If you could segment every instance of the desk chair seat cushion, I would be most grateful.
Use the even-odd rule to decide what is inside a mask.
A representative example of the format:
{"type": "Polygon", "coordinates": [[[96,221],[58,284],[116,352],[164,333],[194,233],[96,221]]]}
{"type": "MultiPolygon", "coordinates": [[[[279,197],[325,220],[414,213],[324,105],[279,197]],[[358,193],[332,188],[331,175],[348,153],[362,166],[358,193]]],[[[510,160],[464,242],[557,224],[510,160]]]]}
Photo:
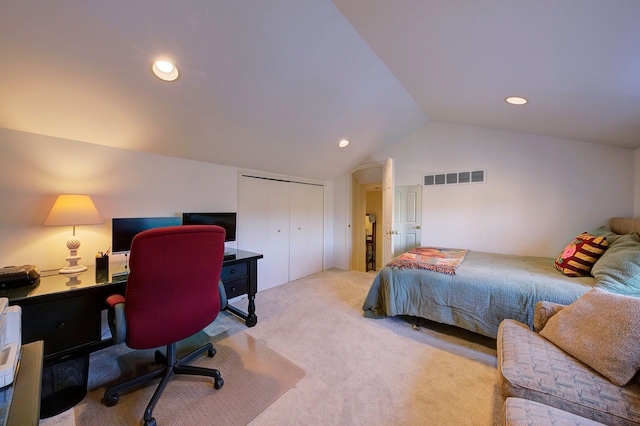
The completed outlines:
{"type": "MultiPolygon", "coordinates": [[[[106,300],[108,307],[108,324],[110,329],[114,344],[118,344],[124,342],[126,338],[125,297],[121,295],[117,294],[108,297],[106,300]]],[[[225,289],[222,281],[218,280],[218,290],[220,297],[220,309],[221,311],[225,309],[227,305],[227,298],[225,289]]]]}

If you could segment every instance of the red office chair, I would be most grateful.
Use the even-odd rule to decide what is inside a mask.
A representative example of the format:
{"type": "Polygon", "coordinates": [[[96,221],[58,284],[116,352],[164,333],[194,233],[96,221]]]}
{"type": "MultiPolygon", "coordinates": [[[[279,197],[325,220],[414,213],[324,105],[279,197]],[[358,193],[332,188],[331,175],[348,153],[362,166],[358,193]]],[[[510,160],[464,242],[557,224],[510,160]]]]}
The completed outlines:
{"type": "Polygon", "coordinates": [[[219,281],[224,252],[225,230],[219,226],[199,225],[157,228],[141,232],[134,237],[129,260],[130,272],[127,280],[125,297],[115,295],[108,298],[109,310],[109,321],[115,344],[124,341],[131,349],[146,349],[166,346],[166,356],[156,351],[156,362],[163,363],[164,367],[108,388],[104,395],[104,402],[108,407],[117,404],[120,393],[157,378],[162,378],[145,411],[143,419],[145,426],[156,425],[152,412],[170,378],[175,374],[187,374],[213,377],[215,390],[225,384],[218,370],[185,365],[183,364],[207,350],[209,357],[214,357],[215,351],[212,344],[208,343],[180,360],[176,360],[176,343],[199,332],[212,322],[226,303],[224,288],[219,281]]]}

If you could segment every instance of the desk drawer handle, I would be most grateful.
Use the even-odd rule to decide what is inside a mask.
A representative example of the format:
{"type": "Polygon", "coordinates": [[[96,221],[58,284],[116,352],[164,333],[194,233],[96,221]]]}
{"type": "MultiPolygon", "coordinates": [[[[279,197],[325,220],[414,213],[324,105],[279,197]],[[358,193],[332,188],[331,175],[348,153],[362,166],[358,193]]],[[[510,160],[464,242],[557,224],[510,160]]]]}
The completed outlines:
{"type": "Polygon", "coordinates": [[[236,287],[231,287],[230,291],[231,289],[231,292],[235,292],[236,291],[236,287]]]}
{"type": "Polygon", "coordinates": [[[58,329],[62,329],[66,326],[65,322],[62,321],[58,323],[57,326],[58,329]]]}
{"type": "Polygon", "coordinates": [[[236,270],[235,269],[231,269],[230,272],[230,274],[235,274],[236,272],[236,270]]]}

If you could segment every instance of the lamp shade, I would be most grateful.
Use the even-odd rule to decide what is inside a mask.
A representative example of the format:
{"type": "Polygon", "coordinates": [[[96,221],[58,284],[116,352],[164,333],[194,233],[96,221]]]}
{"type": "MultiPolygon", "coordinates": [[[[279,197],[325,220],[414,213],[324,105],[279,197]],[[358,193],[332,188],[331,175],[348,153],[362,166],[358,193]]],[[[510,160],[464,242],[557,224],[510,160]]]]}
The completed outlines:
{"type": "Polygon", "coordinates": [[[85,225],[100,224],[104,222],[91,199],[88,195],[67,194],[65,195],[59,195],[47,217],[44,223],[45,226],[65,225],[85,225]]]}

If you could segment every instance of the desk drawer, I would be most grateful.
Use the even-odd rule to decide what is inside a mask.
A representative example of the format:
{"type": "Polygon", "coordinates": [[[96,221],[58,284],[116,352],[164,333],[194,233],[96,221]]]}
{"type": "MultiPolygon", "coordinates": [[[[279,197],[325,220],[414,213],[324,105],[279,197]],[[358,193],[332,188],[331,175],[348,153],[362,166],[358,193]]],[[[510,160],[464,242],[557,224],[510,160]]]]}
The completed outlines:
{"type": "Polygon", "coordinates": [[[233,280],[223,281],[227,298],[231,299],[235,297],[247,294],[248,290],[248,281],[245,276],[244,278],[238,279],[233,280]]]}
{"type": "Polygon", "coordinates": [[[227,266],[223,266],[221,272],[220,277],[223,282],[240,278],[247,276],[247,263],[239,263],[227,266]]]}
{"type": "Polygon", "coordinates": [[[44,356],[66,351],[85,344],[91,343],[97,340],[100,332],[100,316],[95,313],[100,311],[96,297],[86,296],[73,297],[22,306],[22,315],[23,331],[22,339],[24,343],[40,340],[44,340],[44,356]]]}

